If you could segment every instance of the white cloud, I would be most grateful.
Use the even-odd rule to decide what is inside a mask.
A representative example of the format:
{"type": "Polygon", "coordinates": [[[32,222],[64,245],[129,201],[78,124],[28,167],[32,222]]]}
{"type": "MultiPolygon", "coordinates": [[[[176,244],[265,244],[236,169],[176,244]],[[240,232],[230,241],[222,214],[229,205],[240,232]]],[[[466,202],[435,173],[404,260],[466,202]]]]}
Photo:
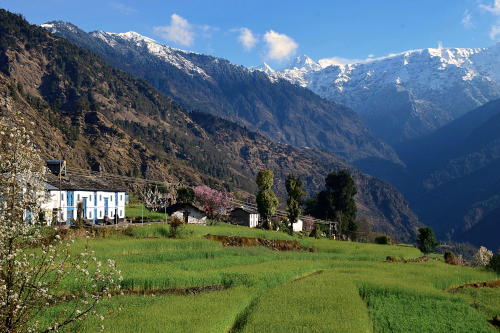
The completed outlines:
{"type": "Polygon", "coordinates": [[[481,8],[492,13],[497,16],[500,16],[500,0],[495,0],[493,6],[481,4],[478,6],[481,8]]]}
{"type": "Polygon", "coordinates": [[[128,15],[128,14],[137,12],[137,10],[129,6],[126,6],[126,5],[114,2],[110,2],[110,5],[116,9],[117,9],[122,13],[128,15]]]}
{"type": "Polygon", "coordinates": [[[288,59],[295,54],[298,48],[298,44],[291,38],[283,34],[278,33],[270,29],[264,36],[264,40],[266,43],[267,51],[266,58],[279,61],[283,61],[288,59]]]}
{"type": "Polygon", "coordinates": [[[494,25],[496,26],[492,26],[490,33],[490,38],[494,40],[496,40],[497,35],[500,35],[500,25],[494,25]]]}
{"type": "Polygon", "coordinates": [[[372,58],[375,56],[372,54],[370,54],[369,53],[368,58],[372,58]]]}
{"type": "Polygon", "coordinates": [[[490,38],[494,40],[496,39],[497,35],[500,35],[500,0],[495,0],[493,5],[492,6],[488,5],[480,4],[479,7],[486,11],[490,12],[495,16],[499,17],[496,22],[496,24],[491,27],[490,34],[490,38]]]}
{"type": "Polygon", "coordinates": [[[332,58],[327,58],[321,59],[318,61],[322,66],[337,65],[357,64],[361,63],[365,63],[373,59],[370,57],[367,59],[351,59],[339,57],[330,57],[332,58]]]}
{"type": "Polygon", "coordinates": [[[153,28],[153,33],[160,36],[167,41],[176,43],[185,46],[191,46],[194,42],[195,32],[193,31],[193,27],[187,20],[176,14],[171,15],[171,21],[169,26],[159,26],[153,28]]]}
{"type": "Polygon", "coordinates": [[[470,13],[469,13],[467,9],[464,13],[464,16],[461,22],[464,27],[464,28],[468,29],[472,28],[476,28],[476,26],[475,22],[472,21],[472,17],[470,13]]]}
{"type": "Polygon", "coordinates": [[[240,34],[237,39],[239,41],[246,51],[251,51],[259,41],[258,39],[253,33],[250,29],[244,27],[242,28],[236,28],[229,30],[232,32],[238,31],[240,34]]]}

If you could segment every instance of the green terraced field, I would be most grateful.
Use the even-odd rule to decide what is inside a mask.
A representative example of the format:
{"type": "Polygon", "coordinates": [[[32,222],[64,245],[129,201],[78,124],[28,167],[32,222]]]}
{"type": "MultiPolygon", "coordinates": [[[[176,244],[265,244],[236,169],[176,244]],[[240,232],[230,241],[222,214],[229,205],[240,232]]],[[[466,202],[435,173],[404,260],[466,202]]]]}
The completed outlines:
{"type": "MultiPolygon", "coordinates": [[[[97,252],[100,259],[114,259],[124,278],[122,285],[126,293],[102,301],[101,306],[116,310],[114,314],[102,321],[91,318],[79,328],[84,332],[95,332],[103,323],[109,332],[496,332],[487,321],[500,312],[500,294],[497,289],[484,288],[474,291],[466,288],[451,292],[446,289],[468,283],[497,280],[500,275],[485,269],[451,266],[436,260],[420,263],[390,263],[382,262],[388,255],[406,259],[420,257],[420,252],[413,247],[352,243],[309,238],[303,239],[280,233],[224,224],[213,227],[189,225],[181,233],[182,239],[169,239],[167,225],[158,225],[133,228],[132,235],[113,236],[90,240],[90,247],[97,252]],[[262,247],[223,247],[218,243],[202,238],[206,233],[299,240],[304,247],[316,247],[317,251],[278,252],[262,247]],[[227,289],[186,296],[169,294],[168,289],[223,285],[227,289]],[[147,295],[137,295],[145,290],[147,295]]],[[[76,240],[73,252],[82,249],[85,241],[76,240]]]]}

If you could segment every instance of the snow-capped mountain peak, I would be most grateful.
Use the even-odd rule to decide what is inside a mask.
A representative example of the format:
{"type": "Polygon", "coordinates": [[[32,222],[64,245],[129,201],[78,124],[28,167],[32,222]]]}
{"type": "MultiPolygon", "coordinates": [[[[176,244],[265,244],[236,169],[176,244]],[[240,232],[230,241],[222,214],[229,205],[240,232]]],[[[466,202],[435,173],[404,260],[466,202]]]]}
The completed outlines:
{"type": "Polygon", "coordinates": [[[310,58],[306,55],[301,55],[289,63],[289,64],[285,69],[291,70],[295,70],[298,69],[298,70],[310,72],[319,70],[323,68],[320,64],[315,62],[310,58]]]}
{"type": "Polygon", "coordinates": [[[105,42],[116,50],[125,54],[134,49],[136,57],[146,57],[151,56],[159,58],[173,65],[191,75],[195,75],[200,76],[206,80],[212,81],[212,78],[201,68],[195,65],[184,56],[190,52],[173,48],[162,44],[150,38],[131,31],[124,33],[112,33],[101,31],[89,32],[90,35],[98,38],[105,42]]]}
{"type": "Polygon", "coordinates": [[[285,79],[300,86],[308,88],[322,97],[350,107],[364,117],[366,122],[378,125],[390,123],[399,128],[391,132],[400,131],[400,136],[384,137],[384,133],[388,133],[387,128],[378,130],[372,125],[372,130],[388,141],[413,138],[430,132],[459,116],[489,101],[500,97],[500,43],[489,48],[431,48],[408,51],[352,64],[339,64],[332,61],[321,61],[317,63],[305,55],[297,58],[281,71],[267,72],[271,77],[285,79]]]}

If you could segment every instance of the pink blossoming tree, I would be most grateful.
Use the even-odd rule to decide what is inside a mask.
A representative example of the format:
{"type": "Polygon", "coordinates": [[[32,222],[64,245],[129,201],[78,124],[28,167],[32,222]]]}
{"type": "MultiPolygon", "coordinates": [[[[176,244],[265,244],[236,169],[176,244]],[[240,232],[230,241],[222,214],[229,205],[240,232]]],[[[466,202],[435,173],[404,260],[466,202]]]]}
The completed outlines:
{"type": "Polygon", "coordinates": [[[199,186],[193,188],[195,194],[196,202],[201,206],[202,206],[208,217],[213,225],[216,225],[221,215],[226,214],[230,207],[229,200],[229,196],[226,191],[222,192],[211,188],[207,186],[199,186]]]}

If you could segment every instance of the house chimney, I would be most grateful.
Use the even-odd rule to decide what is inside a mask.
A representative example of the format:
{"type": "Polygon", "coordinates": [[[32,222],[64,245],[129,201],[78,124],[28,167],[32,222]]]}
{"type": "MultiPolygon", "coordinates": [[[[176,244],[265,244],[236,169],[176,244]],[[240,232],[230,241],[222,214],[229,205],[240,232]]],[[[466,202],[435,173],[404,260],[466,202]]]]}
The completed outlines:
{"type": "Polygon", "coordinates": [[[46,160],[46,163],[47,167],[53,174],[58,175],[60,174],[65,176],[66,174],[66,161],[64,160],[46,160]]]}

